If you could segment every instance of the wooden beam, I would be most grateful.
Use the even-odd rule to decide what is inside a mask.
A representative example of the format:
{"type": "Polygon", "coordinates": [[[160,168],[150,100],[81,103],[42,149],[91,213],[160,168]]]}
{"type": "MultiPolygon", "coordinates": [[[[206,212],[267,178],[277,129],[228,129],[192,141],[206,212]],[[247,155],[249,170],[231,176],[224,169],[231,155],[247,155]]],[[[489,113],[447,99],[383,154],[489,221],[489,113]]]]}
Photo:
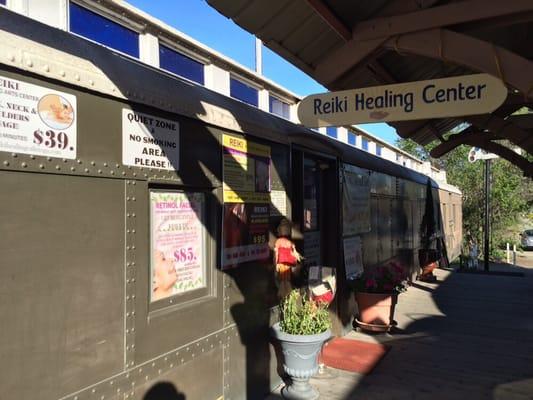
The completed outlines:
{"type": "Polygon", "coordinates": [[[400,37],[390,39],[383,45],[390,50],[419,55],[465,66],[473,70],[488,73],[501,79],[508,85],[517,89],[525,96],[533,99],[533,62],[517,54],[488,42],[463,34],[443,29],[433,29],[404,35],[400,37]]]}
{"type": "Polygon", "coordinates": [[[353,30],[353,40],[366,40],[394,36],[424,30],[443,27],[494,18],[526,13],[533,11],[533,0],[468,0],[466,1],[456,2],[404,14],[367,20],[356,25],[353,30]]]}
{"type": "Polygon", "coordinates": [[[352,31],[333,13],[329,7],[320,0],[306,0],[309,6],[330,26],[333,31],[343,39],[347,41],[351,40],[352,36],[352,31]]]}
{"type": "Polygon", "coordinates": [[[430,151],[430,155],[435,158],[439,158],[451,151],[457,147],[464,144],[482,148],[490,153],[494,153],[515,165],[522,170],[525,176],[533,177],[533,163],[528,161],[526,158],[516,153],[512,150],[498,143],[490,141],[495,137],[491,133],[476,131],[470,131],[465,133],[460,133],[452,136],[445,142],[440,144],[430,151]]]}

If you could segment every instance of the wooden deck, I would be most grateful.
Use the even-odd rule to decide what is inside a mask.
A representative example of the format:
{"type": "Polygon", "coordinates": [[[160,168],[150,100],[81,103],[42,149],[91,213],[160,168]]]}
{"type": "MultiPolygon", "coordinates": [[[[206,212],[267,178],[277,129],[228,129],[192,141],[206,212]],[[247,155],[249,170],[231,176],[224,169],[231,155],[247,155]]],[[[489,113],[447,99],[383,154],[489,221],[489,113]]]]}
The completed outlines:
{"type": "MultiPolygon", "coordinates": [[[[367,399],[371,400],[408,399],[441,399],[446,400],[477,399],[508,400],[533,400],[533,267],[533,253],[522,264],[523,268],[498,265],[490,268],[525,272],[523,277],[510,276],[465,274],[442,270],[436,271],[439,281],[435,283],[417,283],[400,297],[396,315],[399,329],[391,334],[370,335],[353,331],[346,337],[360,340],[388,343],[392,348],[370,375],[365,376],[340,370],[327,369],[324,375],[313,378],[311,382],[321,393],[321,399],[330,400],[367,399]]],[[[269,396],[269,400],[280,399],[279,390],[269,396]]]]}

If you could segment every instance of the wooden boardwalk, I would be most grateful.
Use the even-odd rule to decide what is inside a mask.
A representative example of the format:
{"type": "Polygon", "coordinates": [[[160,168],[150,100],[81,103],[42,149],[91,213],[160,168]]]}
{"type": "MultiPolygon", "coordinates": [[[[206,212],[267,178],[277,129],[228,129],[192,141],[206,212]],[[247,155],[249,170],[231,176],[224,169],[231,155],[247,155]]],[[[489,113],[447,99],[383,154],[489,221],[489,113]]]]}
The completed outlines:
{"type": "MultiPolygon", "coordinates": [[[[506,400],[533,400],[533,268],[512,268],[500,265],[490,267],[524,272],[524,277],[492,275],[465,274],[442,270],[436,271],[439,281],[435,283],[417,283],[400,297],[396,315],[399,329],[391,334],[369,335],[354,331],[346,337],[358,340],[386,343],[392,348],[372,372],[366,376],[328,368],[325,375],[313,378],[311,382],[321,393],[321,399],[332,400],[367,399],[371,400],[414,399],[441,399],[446,400],[477,399],[506,400]]],[[[268,396],[269,400],[280,399],[278,391],[268,396]]]]}

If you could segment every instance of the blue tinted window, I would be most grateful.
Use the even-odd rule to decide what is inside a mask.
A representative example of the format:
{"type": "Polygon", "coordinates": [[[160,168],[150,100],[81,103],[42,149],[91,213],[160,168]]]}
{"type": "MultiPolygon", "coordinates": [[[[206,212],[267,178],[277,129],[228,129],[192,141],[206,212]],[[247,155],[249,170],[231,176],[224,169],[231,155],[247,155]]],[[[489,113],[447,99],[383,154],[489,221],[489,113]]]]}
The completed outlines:
{"type": "Polygon", "coordinates": [[[362,149],[366,151],[368,151],[368,145],[369,143],[367,139],[366,138],[362,138],[362,149]]]}
{"type": "Polygon", "coordinates": [[[238,99],[249,104],[253,105],[257,107],[258,105],[258,90],[236,79],[232,78],[230,80],[230,93],[231,97],[238,99]]]}
{"type": "Polygon", "coordinates": [[[327,126],[326,131],[327,135],[334,138],[337,138],[337,128],[335,127],[330,127],[332,126],[328,127],[327,126]]]}
{"type": "Polygon", "coordinates": [[[282,101],[273,96],[269,96],[269,112],[282,117],[286,119],[290,119],[290,117],[289,104],[282,101]]]}
{"type": "Polygon", "coordinates": [[[6,1],[8,0],[0,0],[0,5],[6,5],[6,1]]]}
{"type": "Polygon", "coordinates": [[[160,66],[161,68],[201,84],[204,85],[204,66],[203,64],[167,47],[160,45],[159,48],[160,66]]]}
{"type": "Polygon", "coordinates": [[[384,148],[380,145],[376,145],[376,155],[381,156],[382,154],[382,148],[384,148]]]}
{"type": "Polygon", "coordinates": [[[348,143],[354,146],[356,145],[356,134],[355,134],[352,132],[348,132],[348,143]]]}
{"type": "Polygon", "coordinates": [[[70,27],[70,31],[109,47],[137,58],[139,57],[139,34],[125,27],[71,2],[69,3],[70,27]]]}

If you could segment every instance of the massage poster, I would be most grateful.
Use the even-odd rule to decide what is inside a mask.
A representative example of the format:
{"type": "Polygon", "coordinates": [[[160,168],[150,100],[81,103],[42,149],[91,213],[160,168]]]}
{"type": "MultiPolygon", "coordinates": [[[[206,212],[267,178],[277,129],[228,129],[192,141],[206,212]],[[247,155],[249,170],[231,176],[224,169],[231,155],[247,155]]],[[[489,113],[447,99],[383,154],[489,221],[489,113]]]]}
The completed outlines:
{"type": "Polygon", "coordinates": [[[70,159],[76,158],[77,129],[76,124],[77,112],[76,97],[67,93],[5,77],[0,75],[0,151],[70,159]]]}
{"type": "Polygon", "coordinates": [[[202,193],[188,193],[173,191],[151,191],[150,196],[151,230],[151,301],[155,301],[193,290],[206,287],[206,279],[204,245],[205,241],[204,216],[204,205],[205,199],[202,193]]]}
{"type": "Polygon", "coordinates": [[[263,260],[269,258],[269,249],[268,244],[271,180],[270,176],[271,160],[270,147],[249,141],[243,137],[230,135],[223,135],[223,197],[224,203],[222,269],[235,267],[242,263],[258,260],[263,260]]]}

